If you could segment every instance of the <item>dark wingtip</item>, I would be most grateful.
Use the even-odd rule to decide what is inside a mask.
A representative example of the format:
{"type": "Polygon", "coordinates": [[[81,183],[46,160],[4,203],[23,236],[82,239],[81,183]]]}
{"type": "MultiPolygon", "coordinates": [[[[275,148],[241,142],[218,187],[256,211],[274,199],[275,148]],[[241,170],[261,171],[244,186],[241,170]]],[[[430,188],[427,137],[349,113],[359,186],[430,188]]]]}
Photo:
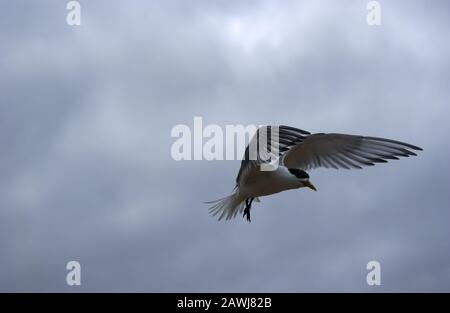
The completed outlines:
{"type": "Polygon", "coordinates": [[[417,146],[404,142],[390,139],[377,137],[370,136],[366,136],[365,139],[377,141],[381,141],[402,145],[411,149],[416,150],[422,151],[423,149],[417,146]]]}
{"type": "Polygon", "coordinates": [[[422,151],[424,150],[420,147],[408,144],[408,148],[418,151],[422,151]]]}

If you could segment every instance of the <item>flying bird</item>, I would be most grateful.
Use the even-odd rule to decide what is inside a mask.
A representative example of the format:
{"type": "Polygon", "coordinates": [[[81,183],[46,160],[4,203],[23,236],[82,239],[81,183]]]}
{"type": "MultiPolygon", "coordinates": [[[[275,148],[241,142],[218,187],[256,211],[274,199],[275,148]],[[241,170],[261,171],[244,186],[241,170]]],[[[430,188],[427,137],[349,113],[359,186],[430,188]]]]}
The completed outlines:
{"type": "Polygon", "coordinates": [[[400,157],[417,156],[412,150],[422,150],[421,148],[410,144],[394,140],[382,138],[334,133],[319,133],[313,134],[301,129],[282,125],[280,126],[263,126],[259,128],[248,144],[237,176],[235,189],[231,195],[214,201],[205,202],[212,205],[208,211],[220,220],[224,219],[229,220],[240,214],[250,222],[251,220],[250,211],[254,200],[259,202],[259,197],[275,194],[287,190],[307,187],[317,192],[316,187],[311,183],[308,171],[321,167],[328,168],[361,169],[365,166],[372,166],[378,163],[385,163],[389,160],[396,160],[400,157]],[[271,170],[263,169],[263,165],[272,166],[271,170]],[[253,153],[254,149],[258,153],[253,153]]]}

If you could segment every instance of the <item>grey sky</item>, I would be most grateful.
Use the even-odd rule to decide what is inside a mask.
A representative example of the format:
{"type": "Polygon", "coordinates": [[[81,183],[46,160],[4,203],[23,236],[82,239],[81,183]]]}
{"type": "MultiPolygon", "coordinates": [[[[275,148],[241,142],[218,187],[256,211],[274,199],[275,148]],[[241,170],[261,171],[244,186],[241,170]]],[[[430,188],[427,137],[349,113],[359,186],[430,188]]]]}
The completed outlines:
{"type": "Polygon", "coordinates": [[[67,27],[65,1],[1,1],[0,20],[0,142],[2,149],[0,168],[0,291],[450,291],[450,201],[447,162],[450,157],[449,86],[450,81],[449,6],[446,1],[382,1],[382,24],[379,28],[366,25],[366,1],[189,1],[98,1],[82,1],[82,26],[67,27]],[[389,137],[424,147],[419,156],[358,171],[317,170],[309,174],[320,191],[295,190],[264,198],[254,205],[251,225],[240,218],[231,222],[219,222],[208,214],[203,202],[225,196],[233,189],[239,161],[172,161],[170,129],[177,124],[192,125],[194,116],[202,116],[205,124],[287,124],[315,132],[340,132],[389,137]],[[79,260],[82,267],[82,287],[65,286],[66,262],[79,260]],[[366,286],[366,262],[377,259],[382,265],[382,287],[366,286]]]}

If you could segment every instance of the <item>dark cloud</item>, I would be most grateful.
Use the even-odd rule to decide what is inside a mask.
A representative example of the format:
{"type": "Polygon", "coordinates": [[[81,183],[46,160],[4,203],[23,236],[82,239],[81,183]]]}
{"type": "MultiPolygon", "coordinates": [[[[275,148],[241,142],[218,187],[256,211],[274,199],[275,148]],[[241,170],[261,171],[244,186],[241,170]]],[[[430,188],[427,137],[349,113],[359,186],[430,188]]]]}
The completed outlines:
{"type": "Polygon", "coordinates": [[[449,81],[448,4],[442,0],[431,7],[424,1],[382,1],[383,25],[375,29],[365,24],[365,2],[287,1],[199,1],[189,6],[182,1],[144,3],[140,1],[82,2],[82,26],[74,29],[65,24],[65,6],[51,1],[31,4],[18,0],[5,5],[1,13],[0,140],[3,149],[0,167],[0,251],[2,258],[0,289],[4,291],[425,291],[450,291],[450,256],[447,246],[450,199],[446,190],[450,182],[444,165],[450,156],[448,116],[449,81]],[[209,216],[203,202],[223,196],[231,191],[240,162],[172,161],[170,130],[176,124],[192,125],[194,116],[203,116],[205,124],[288,124],[316,132],[333,131],[384,136],[415,143],[425,149],[419,156],[359,171],[316,171],[310,174],[320,192],[290,191],[263,199],[256,204],[251,225],[240,219],[224,224],[209,216]],[[65,285],[66,262],[77,259],[82,264],[82,285],[78,290],[65,285]],[[382,286],[374,288],[366,286],[366,262],[377,259],[382,265],[382,286]]]}

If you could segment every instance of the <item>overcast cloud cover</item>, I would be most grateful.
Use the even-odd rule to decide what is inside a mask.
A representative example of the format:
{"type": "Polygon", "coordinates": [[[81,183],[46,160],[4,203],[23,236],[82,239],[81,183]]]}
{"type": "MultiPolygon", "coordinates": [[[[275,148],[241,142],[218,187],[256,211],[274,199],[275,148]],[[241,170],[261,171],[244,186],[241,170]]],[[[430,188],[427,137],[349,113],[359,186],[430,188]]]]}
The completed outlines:
{"type": "Polygon", "coordinates": [[[449,89],[450,81],[449,8],[448,1],[382,1],[382,27],[369,27],[366,23],[366,1],[82,1],[82,26],[67,27],[65,1],[1,1],[0,20],[0,254],[0,291],[256,291],[450,291],[450,202],[448,161],[450,157],[449,89]],[[251,225],[241,218],[223,223],[208,215],[204,202],[230,194],[239,166],[239,161],[173,161],[170,154],[172,126],[180,123],[192,126],[194,116],[202,116],[205,124],[287,124],[315,132],[341,132],[388,137],[416,144],[425,149],[419,156],[358,171],[316,170],[310,176],[320,191],[296,190],[274,195],[254,204],[251,225]],[[65,280],[67,261],[78,260],[82,267],[82,287],[67,287],[65,280]],[[369,287],[366,283],[366,265],[372,259],[382,263],[382,287],[369,287]]]}

